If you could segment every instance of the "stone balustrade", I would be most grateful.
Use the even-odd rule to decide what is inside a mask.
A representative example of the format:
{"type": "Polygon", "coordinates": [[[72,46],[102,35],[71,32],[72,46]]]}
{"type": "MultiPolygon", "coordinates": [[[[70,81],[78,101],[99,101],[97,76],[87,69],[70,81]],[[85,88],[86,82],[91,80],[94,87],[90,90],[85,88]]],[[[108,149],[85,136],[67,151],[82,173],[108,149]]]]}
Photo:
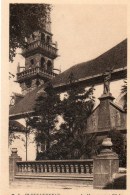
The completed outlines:
{"type": "Polygon", "coordinates": [[[17,174],[26,174],[30,173],[31,174],[48,173],[58,173],[71,174],[69,173],[76,174],[93,174],[93,160],[91,159],[87,160],[51,160],[33,161],[24,161],[16,162],[17,168],[17,174]]]}
{"type": "Polygon", "coordinates": [[[31,51],[39,47],[40,48],[41,48],[45,51],[50,53],[55,56],[57,56],[57,50],[58,52],[57,48],[56,48],[51,45],[49,45],[45,43],[43,43],[39,40],[37,41],[36,41],[30,44],[27,49],[23,49],[23,54],[27,52],[31,51]]]}
{"type": "Polygon", "coordinates": [[[23,79],[28,76],[28,77],[34,75],[40,74],[40,75],[48,77],[48,78],[55,77],[57,74],[53,72],[50,72],[50,73],[43,69],[44,68],[39,67],[35,67],[27,70],[25,70],[19,73],[17,73],[17,79],[18,81],[22,79],[23,79]]]}

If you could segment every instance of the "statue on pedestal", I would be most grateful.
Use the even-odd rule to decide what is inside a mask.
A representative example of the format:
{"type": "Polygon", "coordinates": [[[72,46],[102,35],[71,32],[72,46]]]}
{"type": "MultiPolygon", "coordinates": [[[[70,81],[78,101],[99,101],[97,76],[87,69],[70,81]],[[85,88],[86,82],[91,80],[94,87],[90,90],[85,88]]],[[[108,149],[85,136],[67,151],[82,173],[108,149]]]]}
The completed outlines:
{"type": "Polygon", "coordinates": [[[104,82],[104,89],[103,94],[109,94],[110,92],[110,83],[112,70],[108,70],[103,74],[104,82]]]}

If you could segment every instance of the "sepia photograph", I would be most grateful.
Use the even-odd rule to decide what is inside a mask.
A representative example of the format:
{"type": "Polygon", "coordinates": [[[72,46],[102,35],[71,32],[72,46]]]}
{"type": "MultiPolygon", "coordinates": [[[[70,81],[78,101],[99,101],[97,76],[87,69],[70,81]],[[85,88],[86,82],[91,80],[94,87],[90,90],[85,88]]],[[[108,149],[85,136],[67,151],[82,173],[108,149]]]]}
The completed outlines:
{"type": "MultiPolygon", "coordinates": [[[[8,128],[8,141],[6,142],[8,149],[8,177],[9,189],[13,192],[13,189],[38,189],[43,193],[48,190],[57,190],[58,195],[62,189],[65,194],[73,190],[82,191],[84,195],[88,195],[91,190],[103,191],[108,190],[127,190],[127,35],[127,5],[123,4],[100,4],[74,3],[36,2],[31,2],[13,1],[8,4],[9,13],[8,18],[9,39],[8,44],[8,68],[7,70],[9,87],[8,94],[8,128]]],[[[25,195],[25,194],[19,193],[19,195],[25,195]]],[[[10,195],[18,195],[15,193],[10,195]]]]}

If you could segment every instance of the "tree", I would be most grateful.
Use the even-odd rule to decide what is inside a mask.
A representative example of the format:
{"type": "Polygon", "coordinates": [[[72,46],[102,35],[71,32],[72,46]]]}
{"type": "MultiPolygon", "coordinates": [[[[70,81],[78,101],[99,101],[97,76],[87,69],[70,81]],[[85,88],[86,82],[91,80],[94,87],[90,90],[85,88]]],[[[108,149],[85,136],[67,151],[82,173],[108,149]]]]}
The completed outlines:
{"type": "Polygon", "coordinates": [[[127,110],[127,80],[124,80],[124,84],[121,89],[121,92],[124,96],[124,110],[128,111],[127,110]]]}
{"type": "Polygon", "coordinates": [[[37,116],[30,118],[29,125],[36,129],[36,136],[35,141],[42,144],[46,142],[46,150],[42,153],[37,155],[37,160],[42,159],[61,159],[80,158],[84,153],[88,153],[88,157],[89,155],[91,146],[89,147],[93,141],[93,136],[88,136],[84,139],[84,135],[83,133],[86,127],[87,122],[87,118],[91,112],[94,105],[94,99],[92,95],[94,88],[92,87],[86,91],[83,87],[75,87],[71,85],[64,100],[60,101],[60,96],[52,86],[50,82],[44,90],[46,90],[39,95],[36,101],[35,108],[35,113],[37,116]],[[62,117],[63,121],[57,130],[57,125],[58,121],[57,118],[59,115],[62,117]]]}
{"type": "Polygon", "coordinates": [[[10,143],[8,143],[10,146],[15,139],[19,139],[23,141],[21,138],[22,137],[18,134],[16,133],[20,131],[23,132],[25,131],[25,127],[21,124],[18,122],[14,120],[9,120],[9,138],[8,142],[10,143]]]}
{"type": "Polygon", "coordinates": [[[110,137],[113,144],[113,151],[114,151],[118,154],[119,158],[119,165],[125,167],[126,165],[126,149],[124,143],[124,138],[122,133],[121,132],[114,129],[113,129],[108,133],[108,137],[110,137]]]}
{"type": "Polygon", "coordinates": [[[16,54],[16,49],[19,48],[24,48],[28,46],[27,42],[27,38],[35,31],[45,28],[45,23],[48,16],[48,12],[50,12],[52,7],[50,4],[10,4],[10,23],[9,28],[10,32],[9,45],[9,60],[12,62],[16,54]]]}
{"type": "Polygon", "coordinates": [[[85,136],[84,134],[85,128],[86,130],[87,119],[91,112],[93,108],[94,104],[94,97],[92,96],[94,88],[95,87],[92,87],[87,90],[80,86],[74,86],[72,82],[68,91],[67,90],[67,95],[65,99],[61,102],[61,114],[63,118],[64,122],[64,123],[61,124],[60,129],[55,135],[55,139],[57,140],[57,143],[51,147],[49,152],[52,159],[53,157],[53,149],[55,152],[55,156],[59,159],[72,159],[77,158],[77,159],[81,158],[84,154],[88,154],[88,158],[90,157],[91,149],[92,149],[93,141],[95,136],[89,135],[85,136]]]}
{"type": "Polygon", "coordinates": [[[60,111],[59,107],[60,103],[60,98],[58,94],[55,91],[50,83],[48,83],[48,85],[43,93],[39,94],[36,100],[35,109],[35,117],[31,117],[29,120],[28,125],[36,129],[35,134],[35,140],[37,144],[41,143],[42,144],[46,143],[46,149],[47,151],[50,147],[50,144],[52,140],[53,135],[53,131],[55,130],[57,122],[57,117],[60,111]]]}

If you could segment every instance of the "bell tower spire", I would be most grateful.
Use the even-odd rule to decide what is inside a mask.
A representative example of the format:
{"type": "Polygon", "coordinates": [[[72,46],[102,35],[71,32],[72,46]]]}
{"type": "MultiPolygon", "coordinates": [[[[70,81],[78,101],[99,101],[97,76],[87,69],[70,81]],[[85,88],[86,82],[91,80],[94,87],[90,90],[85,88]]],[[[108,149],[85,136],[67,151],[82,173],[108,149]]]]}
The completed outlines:
{"type": "Polygon", "coordinates": [[[28,47],[23,49],[22,54],[23,57],[25,57],[25,69],[20,72],[21,69],[19,65],[17,75],[17,81],[22,89],[22,94],[24,95],[38,86],[45,83],[46,82],[56,76],[56,72],[55,74],[53,70],[54,68],[54,59],[58,56],[57,51],[58,51],[57,46],[57,44],[54,44],[52,40],[53,35],[51,32],[51,25],[50,12],[48,9],[47,12],[46,22],[43,22],[42,30],[38,30],[32,33],[28,39],[27,38],[28,47]]]}

